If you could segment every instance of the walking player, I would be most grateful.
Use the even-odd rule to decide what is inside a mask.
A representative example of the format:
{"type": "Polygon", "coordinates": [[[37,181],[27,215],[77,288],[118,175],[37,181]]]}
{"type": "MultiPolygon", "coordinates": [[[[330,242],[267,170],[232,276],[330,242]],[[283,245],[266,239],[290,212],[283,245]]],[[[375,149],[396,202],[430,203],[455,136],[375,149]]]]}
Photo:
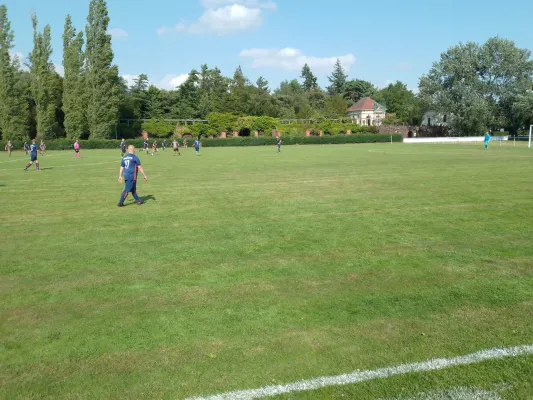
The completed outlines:
{"type": "Polygon", "coordinates": [[[125,187],[118,204],[119,207],[123,207],[128,194],[131,193],[138,205],[144,204],[138,196],[136,190],[137,174],[139,170],[142,173],[146,182],[148,179],[146,175],[139,159],[135,154],[135,149],[133,145],[129,145],[128,148],[128,153],[122,160],[119,173],[119,182],[125,181],[125,187]]]}
{"type": "Polygon", "coordinates": [[[486,132],[484,139],[484,145],[486,150],[488,150],[488,146],[490,141],[491,141],[491,137],[489,133],[490,132],[486,132]]]}
{"type": "Polygon", "coordinates": [[[39,161],[37,159],[37,153],[39,150],[35,140],[34,138],[30,147],[30,161],[24,169],[24,171],[27,171],[29,167],[31,167],[34,162],[36,163],[36,171],[40,171],[39,165],[39,161]]]}

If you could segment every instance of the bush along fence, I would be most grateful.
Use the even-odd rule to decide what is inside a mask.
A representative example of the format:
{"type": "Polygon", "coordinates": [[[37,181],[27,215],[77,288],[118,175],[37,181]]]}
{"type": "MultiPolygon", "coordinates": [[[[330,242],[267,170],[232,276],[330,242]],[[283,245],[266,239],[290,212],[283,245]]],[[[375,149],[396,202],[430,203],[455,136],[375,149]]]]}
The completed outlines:
{"type": "MultiPolygon", "coordinates": [[[[286,136],[281,135],[283,145],[337,144],[360,143],[382,143],[399,142],[403,142],[403,136],[399,134],[388,135],[378,134],[358,134],[356,135],[335,135],[313,136],[308,137],[302,136],[286,136]]],[[[201,141],[202,147],[229,147],[252,146],[266,146],[275,145],[276,141],[275,137],[260,136],[256,137],[230,137],[226,139],[201,137],[201,141]]],[[[81,149],[119,149],[120,140],[95,140],[80,140],[79,142],[81,149]]],[[[73,150],[74,139],[57,139],[46,141],[46,146],[47,150],[73,150]]],[[[138,149],[142,148],[143,142],[142,138],[125,140],[127,145],[133,145],[138,149]]],[[[13,141],[13,150],[23,150],[23,142],[19,141],[13,141]]],[[[167,138],[167,147],[171,148],[171,140],[167,138]]],[[[182,147],[184,139],[177,139],[182,147]]],[[[188,146],[192,146],[192,140],[188,138],[188,146]]],[[[6,143],[4,140],[1,144],[3,149],[6,143]]],[[[162,139],[157,139],[160,147],[162,139]]],[[[154,139],[150,138],[150,145],[154,139]]]]}
{"type": "Polygon", "coordinates": [[[360,126],[354,123],[346,122],[335,122],[331,120],[324,120],[311,123],[300,123],[282,124],[279,119],[265,116],[251,116],[239,117],[225,113],[212,113],[207,116],[206,123],[197,123],[183,126],[169,120],[160,120],[152,119],[127,125],[123,124],[118,125],[115,134],[120,138],[134,138],[144,131],[152,137],[167,138],[174,136],[190,135],[196,137],[203,135],[208,137],[249,136],[272,136],[272,132],[279,133],[284,136],[311,136],[368,133],[378,133],[377,128],[372,126],[360,126]]]}

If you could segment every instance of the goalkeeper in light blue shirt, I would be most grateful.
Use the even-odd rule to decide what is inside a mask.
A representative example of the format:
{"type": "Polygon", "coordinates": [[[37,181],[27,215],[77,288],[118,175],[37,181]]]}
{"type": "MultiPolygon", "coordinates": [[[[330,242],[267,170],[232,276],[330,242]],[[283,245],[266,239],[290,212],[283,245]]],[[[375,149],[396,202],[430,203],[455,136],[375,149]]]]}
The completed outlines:
{"type": "Polygon", "coordinates": [[[489,133],[490,132],[486,132],[484,139],[484,145],[486,150],[488,150],[488,146],[490,141],[491,141],[491,137],[489,133]]]}

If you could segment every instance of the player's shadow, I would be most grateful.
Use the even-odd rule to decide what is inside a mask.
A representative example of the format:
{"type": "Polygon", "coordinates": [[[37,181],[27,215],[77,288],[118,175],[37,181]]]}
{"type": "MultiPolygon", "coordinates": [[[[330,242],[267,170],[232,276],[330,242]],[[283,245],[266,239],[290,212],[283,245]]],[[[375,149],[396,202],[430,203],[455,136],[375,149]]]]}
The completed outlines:
{"type": "Polygon", "coordinates": [[[42,170],[51,170],[54,168],[52,167],[47,167],[43,168],[39,168],[42,170]]]}
{"type": "Polygon", "coordinates": [[[146,195],[144,196],[140,196],[141,201],[144,203],[148,202],[149,201],[156,201],[156,198],[152,195],[146,195]]]}

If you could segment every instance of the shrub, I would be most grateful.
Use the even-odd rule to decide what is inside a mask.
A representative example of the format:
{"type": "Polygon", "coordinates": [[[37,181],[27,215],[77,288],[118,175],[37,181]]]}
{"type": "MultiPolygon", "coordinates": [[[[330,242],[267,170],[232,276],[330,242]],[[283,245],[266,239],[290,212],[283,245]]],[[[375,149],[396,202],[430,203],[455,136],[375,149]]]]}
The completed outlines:
{"type": "MultiPolygon", "coordinates": [[[[357,134],[351,135],[313,136],[312,137],[298,136],[282,136],[283,145],[328,144],[365,143],[386,143],[391,141],[391,135],[381,134],[357,134]]],[[[226,139],[215,138],[201,140],[203,147],[261,146],[268,145],[275,145],[277,138],[266,136],[252,137],[230,137],[226,139]]],[[[92,140],[79,140],[82,152],[85,149],[119,149],[120,140],[105,140],[96,139],[92,140]]],[[[47,150],[73,150],[74,139],[57,139],[52,141],[47,141],[47,150]]],[[[131,140],[126,140],[127,145],[134,145],[137,149],[142,148],[143,142],[143,138],[138,138],[131,140]]],[[[21,150],[23,147],[23,141],[12,141],[15,150],[21,150]]],[[[393,142],[403,142],[403,137],[399,134],[392,134],[393,142]]],[[[1,149],[5,149],[6,141],[0,143],[1,149]]],[[[196,124],[191,126],[201,125],[205,126],[208,124],[196,124]]],[[[181,145],[183,140],[179,140],[181,145]]]]}
{"type": "Polygon", "coordinates": [[[142,124],[142,130],[146,131],[152,136],[163,138],[167,138],[173,135],[176,126],[174,123],[152,119],[142,124]]]}

